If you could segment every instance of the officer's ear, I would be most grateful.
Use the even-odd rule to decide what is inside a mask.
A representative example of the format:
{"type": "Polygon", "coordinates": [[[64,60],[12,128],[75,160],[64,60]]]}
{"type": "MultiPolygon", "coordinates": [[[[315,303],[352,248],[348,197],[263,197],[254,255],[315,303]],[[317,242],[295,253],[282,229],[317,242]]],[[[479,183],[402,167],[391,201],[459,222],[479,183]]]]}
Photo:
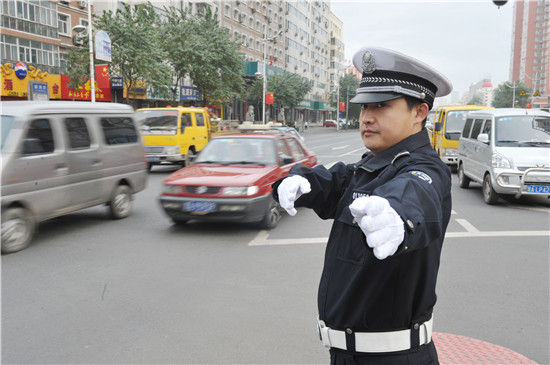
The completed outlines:
{"type": "Polygon", "coordinates": [[[419,123],[420,125],[426,119],[429,111],[429,107],[427,103],[421,103],[415,106],[415,116],[414,114],[415,119],[415,124],[419,123]]]}

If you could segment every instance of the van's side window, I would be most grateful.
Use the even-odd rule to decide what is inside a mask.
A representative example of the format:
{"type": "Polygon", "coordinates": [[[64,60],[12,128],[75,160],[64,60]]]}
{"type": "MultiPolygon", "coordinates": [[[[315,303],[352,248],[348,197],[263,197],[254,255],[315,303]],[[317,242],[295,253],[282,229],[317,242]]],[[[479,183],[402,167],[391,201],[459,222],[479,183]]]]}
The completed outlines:
{"type": "Polygon", "coordinates": [[[182,113],[181,118],[181,132],[184,133],[186,127],[191,127],[192,125],[191,113],[182,113]]]}
{"type": "Polygon", "coordinates": [[[472,131],[470,138],[475,139],[477,139],[477,137],[479,134],[481,130],[482,125],[484,121],[485,120],[480,119],[476,119],[473,126],[472,131]]]}
{"type": "Polygon", "coordinates": [[[100,122],[105,138],[105,140],[108,145],[131,143],[137,142],[137,132],[135,128],[134,124],[131,118],[123,117],[102,117],[100,122]]]}
{"type": "Polygon", "coordinates": [[[473,119],[469,118],[470,119],[467,119],[463,130],[462,135],[464,138],[468,138],[470,134],[471,128],[473,123],[473,119]]]}
{"type": "Polygon", "coordinates": [[[204,118],[202,113],[195,113],[196,121],[197,126],[204,126],[204,118]]]}
{"type": "Polygon", "coordinates": [[[82,149],[89,148],[91,144],[91,141],[88,129],[85,120],[82,118],[65,118],[64,122],[69,139],[70,149],[82,149]]]}
{"type": "Polygon", "coordinates": [[[22,155],[28,156],[29,155],[43,154],[52,153],[54,150],[54,139],[52,129],[48,119],[36,119],[31,121],[25,138],[23,141],[22,151],[22,155]]]}
{"type": "Polygon", "coordinates": [[[487,134],[489,137],[489,141],[491,138],[491,127],[492,121],[490,120],[486,120],[482,131],[481,133],[487,134]]]}

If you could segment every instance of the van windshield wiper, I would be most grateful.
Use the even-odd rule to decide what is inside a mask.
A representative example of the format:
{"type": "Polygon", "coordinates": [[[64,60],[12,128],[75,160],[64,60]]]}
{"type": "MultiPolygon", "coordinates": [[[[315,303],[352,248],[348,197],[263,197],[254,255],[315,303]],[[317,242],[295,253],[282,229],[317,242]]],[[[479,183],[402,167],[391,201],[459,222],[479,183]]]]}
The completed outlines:
{"type": "Polygon", "coordinates": [[[248,164],[257,165],[266,166],[266,164],[261,162],[249,161],[231,161],[233,162],[229,162],[229,164],[248,164]]]}
{"type": "Polygon", "coordinates": [[[544,145],[550,145],[550,142],[538,141],[520,141],[517,143],[524,144],[537,146],[544,145]]]}
{"type": "Polygon", "coordinates": [[[498,140],[497,143],[518,143],[518,141],[516,140],[498,140]]]}

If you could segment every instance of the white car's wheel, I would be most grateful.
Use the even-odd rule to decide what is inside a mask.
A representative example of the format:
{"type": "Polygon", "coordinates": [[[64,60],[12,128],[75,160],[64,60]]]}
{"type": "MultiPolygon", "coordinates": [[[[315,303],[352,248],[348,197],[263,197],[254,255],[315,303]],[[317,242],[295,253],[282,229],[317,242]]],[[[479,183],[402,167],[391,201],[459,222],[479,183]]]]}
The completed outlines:
{"type": "Polygon", "coordinates": [[[1,228],[1,253],[12,253],[26,248],[30,243],[35,230],[35,223],[31,213],[27,209],[21,208],[9,208],[2,213],[1,228]]]}
{"type": "Polygon", "coordinates": [[[121,219],[129,216],[131,209],[131,191],[129,187],[125,185],[120,185],[115,188],[111,200],[109,204],[111,215],[113,219],[121,219]]]}
{"type": "Polygon", "coordinates": [[[499,196],[498,195],[495,191],[492,186],[491,179],[491,177],[489,173],[487,173],[484,178],[483,185],[482,184],[483,198],[486,204],[492,205],[496,204],[498,201],[499,196]]]}

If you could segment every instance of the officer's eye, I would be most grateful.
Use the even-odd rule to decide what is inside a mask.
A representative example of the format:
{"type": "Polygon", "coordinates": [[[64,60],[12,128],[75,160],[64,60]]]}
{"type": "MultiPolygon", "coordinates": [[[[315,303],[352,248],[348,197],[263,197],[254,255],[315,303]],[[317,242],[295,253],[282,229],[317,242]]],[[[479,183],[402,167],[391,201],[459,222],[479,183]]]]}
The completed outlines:
{"type": "Polygon", "coordinates": [[[369,109],[369,107],[372,109],[377,109],[382,108],[388,105],[384,102],[378,102],[380,103],[362,104],[362,109],[365,110],[369,109]]]}

